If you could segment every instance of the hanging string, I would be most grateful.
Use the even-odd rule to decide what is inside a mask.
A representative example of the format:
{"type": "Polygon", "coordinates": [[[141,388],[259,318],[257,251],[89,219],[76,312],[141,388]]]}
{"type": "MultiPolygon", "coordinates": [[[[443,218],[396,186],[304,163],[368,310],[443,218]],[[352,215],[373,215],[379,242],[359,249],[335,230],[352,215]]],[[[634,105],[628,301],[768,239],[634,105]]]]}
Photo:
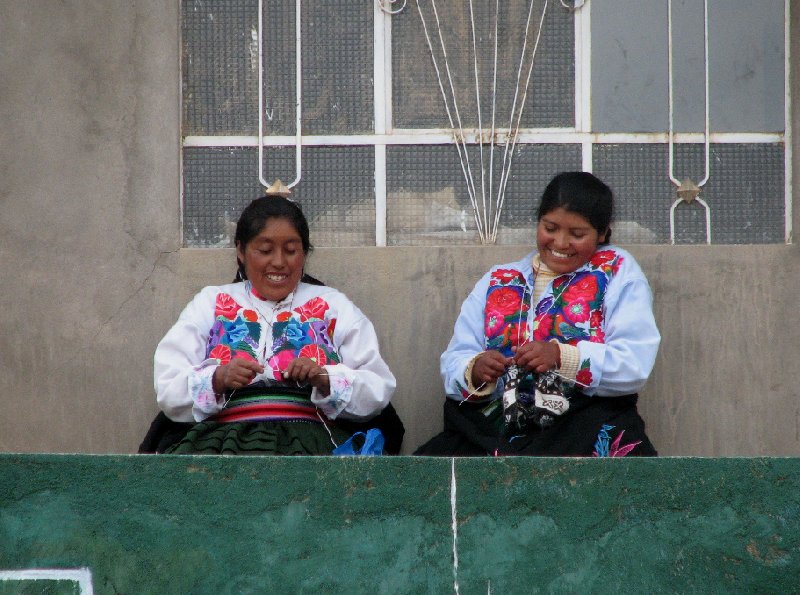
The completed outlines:
{"type": "Polygon", "coordinates": [[[469,4],[474,68],[475,87],[479,137],[479,150],[481,170],[481,192],[483,213],[484,229],[484,237],[489,235],[487,211],[487,206],[485,180],[485,171],[484,158],[482,114],[477,53],[476,33],[473,4],[473,0],[469,0],[469,4]]]}
{"type": "MultiPolygon", "coordinates": [[[[501,176],[500,185],[498,192],[497,207],[492,231],[491,242],[495,242],[499,225],[499,221],[505,199],[506,186],[510,175],[511,165],[518,137],[522,114],[525,106],[530,81],[535,61],[535,57],[541,36],[542,29],[548,6],[548,0],[545,0],[543,7],[536,38],[527,75],[522,99],[520,103],[510,151],[506,167],[504,153],[504,166],[501,176]]],[[[531,20],[533,3],[531,3],[527,21],[525,39],[520,59],[520,64],[517,77],[517,87],[515,93],[509,129],[513,121],[514,112],[516,109],[520,78],[524,62],[525,47],[527,44],[528,32],[531,20]]],[[[508,152],[509,142],[509,136],[506,140],[506,152],[508,152]]]]}
{"type": "Polygon", "coordinates": [[[495,10],[494,63],[492,93],[492,119],[490,139],[489,174],[489,188],[487,192],[482,113],[477,52],[477,37],[474,14],[473,0],[469,4],[473,52],[475,87],[478,116],[478,138],[481,175],[480,187],[481,195],[479,204],[476,185],[471,166],[459,108],[438,12],[435,0],[431,0],[431,8],[434,15],[450,93],[448,97],[421,3],[416,2],[426,41],[431,55],[437,80],[453,135],[480,239],[482,243],[495,243],[504,202],[506,189],[520,128],[522,115],[531,79],[534,62],[549,1],[544,0],[539,27],[530,57],[530,65],[522,88],[522,75],[527,56],[527,50],[533,13],[533,0],[529,5],[520,60],[504,149],[503,159],[497,189],[497,199],[494,198],[494,159],[496,123],[499,0],[496,0],[495,10]]]}
{"type": "Polygon", "coordinates": [[[495,121],[496,114],[497,82],[498,44],[499,0],[496,0],[495,4],[494,27],[494,48],[493,71],[492,98],[492,114],[491,123],[490,146],[489,184],[489,193],[490,201],[493,194],[493,184],[494,176],[493,172],[495,141],[495,132],[496,128],[495,121]]]}
{"type": "MultiPolygon", "coordinates": [[[[473,214],[479,233],[482,243],[485,243],[485,238],[479,216],[476,198],[474,194],[474,187],[471,183],[472,179],[468,158],[466,154],[466,143],[460,144],[459,139],[459,135],[456,134],[455,125],[443,83],[441,73],[437,62],[425,19],[419,1],[417,1],[417,7],[423,27],[424,34],[433,60],[433,65],[437,76],[437,80],[444,103],[446,112],[450,126],[453,130],[454,141],[456,146],[463,175],[467,181],[467,188],[468,194],[473,210],[473,214]]],[[[447,56],[445,51],[444,53],[445,65],[447,65],[447,56]]],[[[453,100],[455,105],[456,99],[454,93],[453,100]]],[[[460,136],[463,140],[463,129],[460,136]]],[[[437,13],[437,28],[439,25],[437,13]]],[[[441,40],[441,30],[439,27],[440,38],[441,40]]],[[[433,2],[434,9],[435,11],[435,2],[433,2]]]]}

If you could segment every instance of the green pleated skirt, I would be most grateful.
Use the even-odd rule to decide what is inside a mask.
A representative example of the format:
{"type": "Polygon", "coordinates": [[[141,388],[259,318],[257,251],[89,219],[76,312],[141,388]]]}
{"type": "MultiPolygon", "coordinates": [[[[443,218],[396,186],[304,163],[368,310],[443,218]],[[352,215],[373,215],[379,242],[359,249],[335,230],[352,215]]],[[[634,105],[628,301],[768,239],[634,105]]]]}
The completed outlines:
{"type": "Polygon", "coordinates": [[[321,423],[305,421],[267,421],[221,422],[205,421],[194,425],[183,439],[164,452],[168,454],[279,455],[329,455],[336,446],[346,441],[351,435],[330,423],[326,426],[321,423]]]}

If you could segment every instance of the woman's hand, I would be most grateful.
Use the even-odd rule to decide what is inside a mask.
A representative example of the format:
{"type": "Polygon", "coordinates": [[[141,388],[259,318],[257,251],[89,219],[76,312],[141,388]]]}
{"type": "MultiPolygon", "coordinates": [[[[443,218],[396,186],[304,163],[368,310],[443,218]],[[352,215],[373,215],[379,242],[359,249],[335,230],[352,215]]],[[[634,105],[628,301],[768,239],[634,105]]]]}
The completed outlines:
{"type": "Polygon", "coordinates": [[[471,370],[471,380],[473,387],[478,387],[495,381],[504,373],[507,366],[513,363],[513,359],[503,356],[500,352],[493,350],[482,352],[476,359],[471,370]]]}
{"type": "Polygon", "coordinates": [[[250,384],[257,374],[263,373],[264,369],[260,364],[254,361],[241,358],[234,358],[227,364],[218,366],[214,372],[212,379],[212,383],[214,392],[219,394],[227,391],[244,387],[250,384]]]}
{"type": "Polygon", "coordinates": [[[514,362],[524,370],[542,373],[560,366],[560,348],[556,342],[548,341],[531,341],[515,349],[514,362]]]}
{"type": "Polygon", "coordinates": [[[301,384],[309,384],[316,388],[323,397],[327,397],[330,393],[330,385],[328,375],[324,368],[320,366],[312,359],[305,357],[300,357],[290,361],[286,368],[282,373],[283,380],[292,380],[301,384]]]}

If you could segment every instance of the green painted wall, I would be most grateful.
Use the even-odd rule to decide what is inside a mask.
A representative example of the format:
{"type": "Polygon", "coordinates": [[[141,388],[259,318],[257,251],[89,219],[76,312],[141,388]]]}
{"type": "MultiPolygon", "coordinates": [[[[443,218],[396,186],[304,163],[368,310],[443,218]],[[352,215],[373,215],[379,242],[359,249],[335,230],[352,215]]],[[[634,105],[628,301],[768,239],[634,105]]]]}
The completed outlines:
{"type": "MultiPolygon", "coordinates": [[[[800,586],[800,459],[776,458],[730,459],[667,458],[606,460],[509,458],[489,459],[365,458],[283,458],[55,455],[0,455],[0,571],[42,568],[89,568],[96,593],[446,593],[454,591],[452,501],[456,502],[459,593],[612,592],[792,592],[800,586]]],[[[0,593],[17,592],[11,583],[0,581],[0,593]]]]}

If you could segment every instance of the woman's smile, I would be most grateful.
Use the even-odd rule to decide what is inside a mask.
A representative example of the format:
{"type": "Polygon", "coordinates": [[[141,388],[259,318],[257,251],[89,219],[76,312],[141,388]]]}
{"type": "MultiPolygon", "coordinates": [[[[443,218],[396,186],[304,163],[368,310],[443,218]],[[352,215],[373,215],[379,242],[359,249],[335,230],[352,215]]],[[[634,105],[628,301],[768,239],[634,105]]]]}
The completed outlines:
{"type": "Polygon", "coordinates": [[[560,207],[543,215],[537,225],[537,245],[541,260],[549,269],[558,274],[565,274],[575,271],[589,261],[600,243],[604,240],[606,233],[600,234],[585,217],[560,207]]]}
{"type": "Polygon", "coordinates": [[[281,218],[269,218],[260,233],[243,246],[237,246],[238,259],[243,263],[247,277],[251,282],[254,290],[261,298],[273,301],[281,301],[294,291],[302,276],[305,262],[305,255],[301,238],[294,226],[288,220],[281,218]]]}

